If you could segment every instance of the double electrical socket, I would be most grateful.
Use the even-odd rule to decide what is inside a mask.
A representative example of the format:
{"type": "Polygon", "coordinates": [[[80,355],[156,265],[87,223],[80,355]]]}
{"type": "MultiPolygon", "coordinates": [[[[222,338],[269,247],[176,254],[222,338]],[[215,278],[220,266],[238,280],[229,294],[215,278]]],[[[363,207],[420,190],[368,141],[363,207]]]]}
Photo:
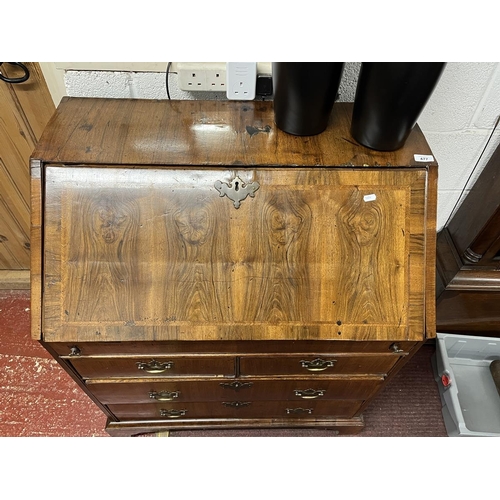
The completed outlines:
{"type": "Polygon", "coordinates": [[[226,82],[226,63],[215,63],[211,62],[207,63],[193,62],[194,63],[181,62],[177,62],[173,68],[174,73],[176,70],[178,77],[178,86],[180,90],[193,92],[200,91],[213,91],[226,92],[227,85],[226,82]]]}

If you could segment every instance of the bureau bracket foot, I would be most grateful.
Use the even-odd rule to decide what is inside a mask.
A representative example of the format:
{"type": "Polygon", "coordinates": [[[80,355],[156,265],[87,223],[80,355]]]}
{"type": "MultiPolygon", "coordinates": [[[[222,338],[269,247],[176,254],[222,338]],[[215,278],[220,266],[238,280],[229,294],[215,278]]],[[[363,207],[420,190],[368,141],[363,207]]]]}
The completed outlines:
{"type": "Polygon", "coordinates": [[[188,420],[164,421],[159,420],[151,421],[128,421],[116,422],[107,420],[106,430],[111,436],[122,437],[136,436],[145,434],[168,435],[170,431],[181,430],[203,430],[226,429],[261,429],[265,428],[288,429],[313,428],[333,431],[338,435],[356,435],[364,429],[364,421],[362,416],[350,418],[310,419],[305,418],[289,419],[209,419],[188,420]]]}

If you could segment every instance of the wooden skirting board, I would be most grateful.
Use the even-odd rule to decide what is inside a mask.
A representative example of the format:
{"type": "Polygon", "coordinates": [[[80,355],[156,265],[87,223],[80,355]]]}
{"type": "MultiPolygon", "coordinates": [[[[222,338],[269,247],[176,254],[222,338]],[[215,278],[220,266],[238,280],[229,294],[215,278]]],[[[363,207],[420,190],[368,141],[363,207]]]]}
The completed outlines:
{"type": "Polygon", "coordinates": [[[0,270],[0,290],[17,289],[30,289],[30,270],[0,270]]]}

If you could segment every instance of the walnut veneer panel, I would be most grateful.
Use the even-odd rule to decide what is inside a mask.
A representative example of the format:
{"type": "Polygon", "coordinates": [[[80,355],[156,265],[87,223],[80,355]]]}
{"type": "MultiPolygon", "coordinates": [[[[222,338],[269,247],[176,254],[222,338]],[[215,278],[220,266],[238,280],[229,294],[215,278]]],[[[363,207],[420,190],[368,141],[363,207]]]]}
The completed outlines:
{"type": "Polygon", "coordinates": [[[64,97],[33,154],[33,158],[42,159],[48,163],[119,165],[180,165],[193,166],[206,165],[269,166],[273,165],[322,166],[375,166],[379,168],[436,165],[434,161],[423,164],[415,161],[414,154],[426,155],[433,154],[417,125],[411,133],[404,148],[394,152],[378,152],[361,146],[354,141],[349,132],[353,103],[336,103],[327,129],[321,134],[310,137],[293,136],[276,129],[272,102],[190,101],[168,101],[129,99],[72,98],[64,97]]]}
{"type": "Polygon", "coordinates": [[[328,339],[420,340],[424,337],[425,267],[425,170],[326,169],[178,170],[95,168],[50,166],[46,168],[44,329],[45,341],[189,340],[328,339]],[[244,200],[238,210],[227,197],[221,197],[214,186],[219,181],[230,183],[236,174],[246,183],[257,181],[260,186],[254,197],[244,200]]]}

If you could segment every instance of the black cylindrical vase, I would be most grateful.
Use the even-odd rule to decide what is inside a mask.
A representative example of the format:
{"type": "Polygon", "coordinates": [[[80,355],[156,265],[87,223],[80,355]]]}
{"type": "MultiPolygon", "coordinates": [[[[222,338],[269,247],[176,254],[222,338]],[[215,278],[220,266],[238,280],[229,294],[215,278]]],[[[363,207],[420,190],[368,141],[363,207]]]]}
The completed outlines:
{"type": "Polygon", "coordinates": [[[343,71],[344,63],[322,62],[276,62],[272,64],[273,76],[274,108],[275,121],[278,128],[290,134],[302,136],[316,135],[324,131],[328,124],[329,119],[338,91],[343,71]]]}
{"type": "Polygon", "coordinates": [[[374,62],[362,64],[358,80],[354,104],[351,128],[351,133],[354,139],[361,144],[372,149],[382,151],[393,151],[403,147],[420,114],[423,110],[437,83],[446,63],[420,62],[414,63],[404,62],[390,63],[374,62]]]}

